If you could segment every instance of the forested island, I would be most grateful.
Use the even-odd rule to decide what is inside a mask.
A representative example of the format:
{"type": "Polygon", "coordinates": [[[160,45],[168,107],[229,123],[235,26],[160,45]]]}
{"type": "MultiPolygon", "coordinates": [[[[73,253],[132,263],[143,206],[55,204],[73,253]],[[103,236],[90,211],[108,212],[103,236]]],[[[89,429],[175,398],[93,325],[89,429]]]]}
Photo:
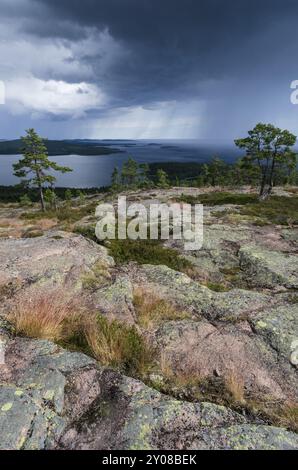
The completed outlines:
{"type": "MultiPolygon", "coordinates": [[[[121,150],[107,146],[100,145],[97,141],[75,139],[73,140],[50,140],[48,139],[44,141],[49,156],[66,155],[70,155],[74,154],[86,156],[99,155],[106,155],[123,152],[121,150]]],[[[11,140],[0,141],[0,155],[13,155],[22,153],[23,146],[21,139],[17,139],[11,140]]]]}

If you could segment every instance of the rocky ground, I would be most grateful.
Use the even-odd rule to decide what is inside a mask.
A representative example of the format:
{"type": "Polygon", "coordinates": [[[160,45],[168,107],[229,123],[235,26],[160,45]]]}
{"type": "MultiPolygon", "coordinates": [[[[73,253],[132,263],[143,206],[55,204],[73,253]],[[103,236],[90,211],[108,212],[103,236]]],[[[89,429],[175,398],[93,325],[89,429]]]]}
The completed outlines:
{"type": "MultiPolygon", "coordinates": [[[[13,205],[0,207],[0,251],[1,339],[5,344],[5,364],[0,367],[0,447],[6,449],[289,449],[298,448],[297,420],[298,308],[297,240],[298,228],[290,220],[288,224],[256,224],[252,218],[242,215],[238,205],[205,205],[204,246],[198,252],[185,252],[181,243],[171,240],[165,243],[191,264],[181,272],[159,264],[140,264],[133,261],[123,264],[115,263],[109,249],[73,232],[78,227],[93,227],[94,215],[85,213],[81,219],[67,223],[48,218],[35,220],[22,218],[23,209],[13,205]],[[6,316],[25,295],[27,290],[63,285],[66,292],[79,297],[89,309],[128,325],[133,325],[154,351],[153,365],[147,375],[132,378],[115,369],[101,364],[79,351],[70,351],[48,340],[16,336],[6,316]],[[145,302],[152,298],[172,307],[177,314],[145,322],[136,303],[136,292],[145,302]]],[[[181,188],[166,190],[128,193],[129,200],[144,203],[173,201],[181,196],[181,188]]],[[[184,194],[198,196],[203,191],[190,188],[183,190],[184,194]]],[[[96,204],[103,196],[89,200],[88,204],[96,204]]],[[[279,190],[280,196],[293,197],[290,193],[279,190]]]]}

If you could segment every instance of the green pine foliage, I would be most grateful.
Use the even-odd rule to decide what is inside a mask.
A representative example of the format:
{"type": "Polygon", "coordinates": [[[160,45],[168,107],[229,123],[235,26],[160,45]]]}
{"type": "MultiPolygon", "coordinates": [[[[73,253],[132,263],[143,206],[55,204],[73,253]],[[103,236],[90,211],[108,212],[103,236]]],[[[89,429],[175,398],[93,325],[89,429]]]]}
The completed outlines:
{"type": "Polygon", "coordinates": [[[14,175],[22,179],[22,182],[26,182],[27,186],[30,185],[38,188],[42,211],[45,211],[44,189],[45,185],[52,186],[57,179],[51,174],[51,170],[58,171],[64,173],[72,170],[70,168],[57,165],[58,164],[49,159],[47,149],[43,139],[38,135],[34,129],[28,129],[25,136],[21,138],[23,146],[22,152],[23,156],[17,163],[13,165],[14,169],[14,175]]]}

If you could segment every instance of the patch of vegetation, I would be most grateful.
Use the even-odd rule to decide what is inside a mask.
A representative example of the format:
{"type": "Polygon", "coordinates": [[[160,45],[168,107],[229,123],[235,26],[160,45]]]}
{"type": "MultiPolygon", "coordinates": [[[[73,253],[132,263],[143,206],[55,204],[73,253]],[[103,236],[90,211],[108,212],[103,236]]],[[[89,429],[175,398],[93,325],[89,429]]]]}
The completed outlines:
{"type": "Polygon", "coordinates": [[[246,413],[255,419],[260,419],[269,424],[274,426],[286,428],[287,430],[298,433],[298,403],[282,402],[277,402],[273,400],[268,399],[267,401],[263,400],[252,399],[248,399],[245,404],[244,408],[246,411],[246,413]]]}
{"type": "Polygon", "coordinates": [[[97,204],[98,203],[93,202],[77,207],[73,207],[69,204],[65,204],[61,206],[56,210],[36,211],[24,212],[21,216],[21,218],[28,220],[52,219],[58,219],[58,221],[76,222],[89,215],[94,215],[97,204]]]}
{"type": "MultiPolygon", "coordinates": [[[[27,201],[26,205],[30,202],[39,202],[39,194],[37,188],[27,188],[20,184],[12,186],[0,186],[0,201],[5,203],[14,202],[16,203],[24,201],[23,197],[25,197],[25,202],[27,201]]],[[[107,188],[80,188],[82,189],[59,187],[55,187],[55,194],[60,200],[64,200],[67,189],[71,189],[72,193],[79,196],[80,193],[87,195],[102,193],[107,191],[107,188]]]]}
{"type": "Polygon", "coordinates": [[[294,432],[298,432],[298,404],[294,402],[278,402],[267,397],[255,397],[247,394],[243,380],[238,372],[231,370],[225,378],[221,377],[207,377],[203,378],[199,376],[196,371],[174,367],[172,363],[165,359],[165,355],[162,354],[160,360],[160,373],[152,374],[152,379],[149,384],[161,392],[180,400],[195,401],[206,401],[221,405],[226,406],[240,413],[244,413],[249,416],[254,420],[261,420],[270,425],[282,427],[294,432]]]}
{"type": "Polygon", "coordinates": [[[66,322],[68,326],[80,317],[78,316],[79,308],[79,303],[77,299],[67,297],[63,288],[38,288],[32,287],[27,290],[26,293],[16,300],[11,311],[8,316],[8,320],[13,324],[16,334],[27,337],[47,339],[54,341],[59,341],[68,337],[68,327],[65,331],[66,322]]]}
{"type": "Polygon", "coordinates": [[[240,213],[251,217],[255,217],[263,219],[263,221],[267,220],[268,224],[287,225],[294,225],[298,224],[298,196],[286,197],[288,196],[272,196],[266,200],[246,205],[245,207],[241,207],[240,213]]]}
{"type": "Polygon", "coordinates": [[[149,176],[152,181],[157,182],[157,173],[160,169],[166,172],[170,181],[170,183],[179,185],[181,182],[192,181],[198,177],[193,175],[197,175],[201,173],[203,165],[202,163],[190,162],[156,162],[149,164],[149,176]]]}
{"type": "MultiPolygon", "coordinates": [[[[65,155],[82,155],[86,156],[91,155],[105,155],[117,153],[123,153],[120,149],[113,148],[106,146],[100,146],[97,141],[93,142],[92,141],[78,140],[50,140],[45,140],[45,145],[50,156],[65,155]]],[[[0,155],[13,155],[18,154],[22,152],[23,144],[20,138],[15,140],[5,141],[0,142],[0,155]]]]}
{"type": "Polygon", "coordinates": [[[76,226],[73,231],[78,234],[83,236],[95,242],[99,242],[95,234],[95,227],[93,226],[76,226]]]}
{"type": "Polygon", "coordinates": [[[83,288],[90,290],[93,290],[97,288],[105,282],[110,280],[111,276],[108,270],[108,266],[104,263],[102,261],[98,261],[98,262],[94,264],[89,272],[85,273],[82,277],[82,284],[83,288]]]}
{"type": "Polygon", "coordinates": [[[135,261],[140,264],[165,265],[174,270],[183,271],[192,267],[192,263],[184,258],[182,258],[176,250],[170,248],[166,248],[157,240],[133,240],[128,239],[124,240],[110,240],[108,245],[110,254],[114,259],[117,264],[123,264],[131,261],[135,261]]]}
{"type": "Polygon", "coordinates": [[[152,366],[153,360],[153,351],[142,337],[134,326],[129,326],[115,320],[111,321],[101,315],[86,311],[79,298],[67,297],[63,288],[44,288],[33,286],[17,299],[7,317],[8,321],[12,324],[16,335],[34,338],[48,339],[72,350],[81,351],[95,358],[103,365],[113,367],[126,374],[140,378],[145,377],[152,366]]]}
{"type": "Polygon", "coordinates": [[[102,364],[106,366],[110,366],[116,368],[122,372],[133,377],[142,377],[146,376],[152,365],[153,357],[153,352],[140,335],[134,326],[128,326],[116,320],[108,321],[103,315],[97,315],[86,329],[86,340],[92,355],[102,364]]]}
{"type": "Polygon", "coordinates": [[[57,217],[59,221],[63,221],[74,222],[78,221],[85,217],[89,215],[94,215],[95,209],[97,204],[95,203],[90,203],[88,204],[83,206],[77,207],[71,207],[70,205],[66,205],[60,208],[57,212],[57,217]]]}
{"type": "Polygon", "coordinates": [[[205,285],[211,290],[217,292],[226,292],[230,290],[226,285],[218,283],[212,282],[207,282],[205,285]]]}
{"type": "Polygon", "coordinates": [[[189,313],[180,309],[168,301],[162,299],[152,292],[147,291],[141,288],[137,288],[134,292],[133,302],[138,323],[143,329],[150,329],[157,326],[166,321],[187,319],[192,317],[189,313]]]}
{"type": "Polygon", "coordinates": [[[209,193],[203,194],[196,196],[182,194],[177,200],[180,202],[191,204],[201,203],[205,205],[211,206],[228,204],[243,205],[252,203],[257,202],[258,198],[256,194],[237,193],[221,192],[213,192],[209,193]]]}
{"type": "Polygon", "coordinates": [[[298,224],[298,196],[273,196],[264,200],[259,200],[257,196],[253,194],[245,194],[219,193],[215,192],[202,195],[196,197],[192,196],[182,195],[179,200],[190,204],[201,203],[209,205],[224,204],[236,204],[241,206],[237,214],[231,209],[224,211],[218,211],[211,213],[215,217],[225,219],[229,223],[236,223],[246,220],[257,226],[263,226],[271,224],[282,225],[294,225],[298,224]]]}
{"type": "Polygon", "coordinates": [[[44,235],[44,232],[41,230],[29,230],[22,234],[22,238],[35,238],[40,237],[44,235]]]}

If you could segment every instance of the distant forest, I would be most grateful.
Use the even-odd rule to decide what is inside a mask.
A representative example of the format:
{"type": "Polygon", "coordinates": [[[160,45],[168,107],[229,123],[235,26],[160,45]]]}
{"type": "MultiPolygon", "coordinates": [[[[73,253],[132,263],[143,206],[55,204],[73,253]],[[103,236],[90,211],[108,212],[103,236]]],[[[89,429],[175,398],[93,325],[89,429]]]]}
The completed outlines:
{"type": "MultiPolygon", "coordinates": [[[[49,156],[65,155],[69,155],[74,154],[86,156],[99,155],[105,155],[117,153],[122,153],[121,150],[100,145],[95,142],[79,140],[45,140],[44,142],[48,152],[49,156]]],[[[5,141],[0,141],[0,155],[10,155],[21,154],[23,146],[21,139],[15,139],[17,140],[5,141]]]]}

